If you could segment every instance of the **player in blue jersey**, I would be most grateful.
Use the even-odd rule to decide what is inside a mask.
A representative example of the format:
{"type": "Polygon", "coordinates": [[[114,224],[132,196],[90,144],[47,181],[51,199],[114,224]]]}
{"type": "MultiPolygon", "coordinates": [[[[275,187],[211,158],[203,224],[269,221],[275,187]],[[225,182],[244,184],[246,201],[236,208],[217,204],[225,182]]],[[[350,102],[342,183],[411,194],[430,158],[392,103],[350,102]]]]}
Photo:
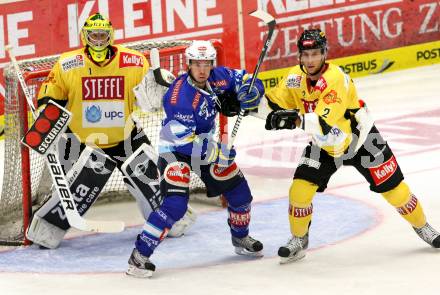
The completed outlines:
{"type": "Polygon", "coordinates": [[[228,221],[236,254],[262,256],[263,244],[249,236],[249,229],[252,195],[246,180],[234,160],[236,153],[234,149],[228,149],[226,144],[216,141],[214,135],[216,128],[216,116],[220,112],[228,116],[237,115],[241,108],[247,111],[256,109],[264,93],[264,88],[260,80],[256,79],[254,86],[249,90],[251,80],[244,70],[235,70],[213,64],[216,59],[216,50],[209,41],[194,41],[185,51],[189,71],[177,78],[164,96],[163,105],[166,116],[162,123],[160,135],[158,167],[161,175],[161,190],[164,200],[159,209],[151,213],[135,243],[135,247],[128,262],[129,266],[126,274],[138,277],[151,277],[156,267],[149,259],[155,249],[164,238],[175,221],[180,219],[186,211],[189,198],[190,171],[197,173],[206,185],[208,197],[223,195],[228,203],[228,221]]]}

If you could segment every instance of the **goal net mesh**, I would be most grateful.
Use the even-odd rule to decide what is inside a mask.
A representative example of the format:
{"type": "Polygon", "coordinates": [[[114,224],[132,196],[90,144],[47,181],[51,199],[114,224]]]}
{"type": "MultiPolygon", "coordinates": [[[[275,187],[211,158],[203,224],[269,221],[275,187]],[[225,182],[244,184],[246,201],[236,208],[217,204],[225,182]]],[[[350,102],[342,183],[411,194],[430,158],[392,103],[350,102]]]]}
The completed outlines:
{"type": "MultiPolygon", "coordinates": [[[[32,116],[27,107],[24,95],[12,66],[8,66],[4,71],[6,86],[5,111],[4,150],[4,172],[0,203],[0,244],[9,245],[23,244],[24,238],[24,232],[31,216],[32,208],[38,208],[50,192],[52,183],[50,176],[45,167],[44,158],[20,144],[20,140],[33,122],[32,116]]],[[[186,63],[184,51],[191,41],[145,41],[125,44],[125,46],[142,52],[149,60],[149,49],[154,48],[159,48],[161,67],[170,71],[176,76],[186,71],[186,63]]],[[[36,105],[36,96],[42,83],[59,56],[51,56],[20,61],[19,66],[25,78],[26,82],[36,105]]],[[[136,109],[134,115],[139,119],[145,132],[151,141],[152,145],[156,148],[158,141],[158,134],[164,112],[147,113],[136,109]]],[[[99,198],[98,201],[113,201],[127,197],[129,194],[122,179],[120,171],[116,169],[110,178],[99,198]]],[[[205,192],[204,184],[194,173],[191,177],[191,194],[199,194],[205,192]]],[[[215,41],[213,43],[218,52],[217,64],[224,64],[221,42],[215,41]]],[[[225,117],[218,117],[219,123],[217,132],[219,137],[225,135],[225,117]]]]}

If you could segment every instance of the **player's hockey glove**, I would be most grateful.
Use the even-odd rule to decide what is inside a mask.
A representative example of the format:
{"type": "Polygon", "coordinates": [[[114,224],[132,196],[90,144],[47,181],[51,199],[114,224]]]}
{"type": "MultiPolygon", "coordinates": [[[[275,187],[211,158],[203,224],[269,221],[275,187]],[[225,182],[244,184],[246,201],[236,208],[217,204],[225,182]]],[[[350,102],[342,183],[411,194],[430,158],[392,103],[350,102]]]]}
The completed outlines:
{"type": "Polygon", "coordinates": [[[227,145],[222,143],[218,143],[219,152],[218,157],[216,161],[217,164],[221,166],[230,166],[234,161],[236,154],[236,152],[234,148],[228,149],[227,145]]]}
{"type": "Polygon", "coordinates": [[[211,141],[206,144],[203,149],[202,158],[205,162],[210,163],[215,163],[221,166],[228,166],[232,164],[236,156],[236,152],[234,148],[228,149],[227,145],[222,143],[216,142],[211,141]]]}
{"type": "Polygon", "coordinates": [[[239,89],[237,94],[237,98],[240,103],[240,107],[245,110],[249,111],[258,108],[258,106],[264,93],[264,88],[260,79],[256,79],[254,85],[250,88],[251,79],[248,79],[239,89]]]}
{"type": "Polygon", "coordinates": [[[268,130],[292,129],[296,129],[296,122],[299,117],[298,111],[296,110],[276,110],[278,111],[273,111],[267,116],[266,120],[265,129],[268,130]]]}
{"type": "MultiPolygon", "coordinates": [[[[226,116],[231,117],[238,115],[240,111],[240,103],[237,99],[237,95],[233,92],[226,92],[222,94],[221,93],[218,97],[220,102],[219,110],[222,114],[226,116]]],[[[247,111],[246,114],[248,113],[247,111]]]]}

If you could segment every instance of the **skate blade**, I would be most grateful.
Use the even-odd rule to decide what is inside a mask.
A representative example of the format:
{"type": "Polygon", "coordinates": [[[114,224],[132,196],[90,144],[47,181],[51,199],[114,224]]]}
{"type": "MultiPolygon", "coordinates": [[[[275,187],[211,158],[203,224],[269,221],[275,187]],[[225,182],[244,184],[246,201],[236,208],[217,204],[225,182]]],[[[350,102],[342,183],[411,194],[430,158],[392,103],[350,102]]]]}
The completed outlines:
{"type": "Polygon", "coordinates": [[[152,277],[153,273],[154,272],[150,270],[140,269],[134,266],[130,265],[129,264],[128,269],[126,272],[127,275],[132,276],[138,278],[148,278],[152,277]]]}
{"type": "Polygon", "coordinates": [[[235,247],[235,253],[239,255],[241,255],[253,257],[262,257],[265,255],[262,252],[262,251],[255,252],[251,252],[245,249],[246,248],[239,247],[235,247]]]}
{"type": "Polygon", "coordinates": [[[280,257],[280,259],[279,263],[281,264],[285,264],[297,261],[304,258],[306,254],[305,251],[300,251],[295,255],[287,257],[280,257]]]}

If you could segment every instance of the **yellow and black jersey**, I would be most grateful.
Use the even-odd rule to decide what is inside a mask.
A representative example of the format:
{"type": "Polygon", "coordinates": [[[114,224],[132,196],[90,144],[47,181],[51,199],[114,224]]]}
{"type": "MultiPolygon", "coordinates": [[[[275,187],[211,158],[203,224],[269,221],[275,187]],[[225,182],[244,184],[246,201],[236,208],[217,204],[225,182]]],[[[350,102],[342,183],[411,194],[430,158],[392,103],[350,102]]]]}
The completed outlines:
{"type": "Polygon", "coordinates": [[[326,151],[330,156],[337,157],[342,155],[352,141],[352,130],[350,117],[345,115],[347,110],[357,109],[360,107],[357,93],[353,82],[350,77],[341,70],[338,65],[330,64],[325,64],[323,73],[313,87],[311,81],[301,69],[299,65],[292,68],[277,86],[266,93],[270,106],[274,104],[283,109],[298,109],[303,116],[302,126],[305,131],[312,135],[313,142],[326,151]]]}
{"type": "Polygon", "coordinates": [[[100,65],[96,63],[91,59],[83,48],[62,54],[41,87],[38,96],[39,101],[50,98],[60,101],[66,101],[66,108],[72,113],[73,117],[69,126],[70,130],[76,134],[83,143],[93,143],[102,148],[112,147],[129,136],[133,126],[130,116],[133,111],[135,99],[132,89],[141,82],[149,67],[148,60],[139,52],[116,45],[112,47],[113,57],[100,65]]]}

